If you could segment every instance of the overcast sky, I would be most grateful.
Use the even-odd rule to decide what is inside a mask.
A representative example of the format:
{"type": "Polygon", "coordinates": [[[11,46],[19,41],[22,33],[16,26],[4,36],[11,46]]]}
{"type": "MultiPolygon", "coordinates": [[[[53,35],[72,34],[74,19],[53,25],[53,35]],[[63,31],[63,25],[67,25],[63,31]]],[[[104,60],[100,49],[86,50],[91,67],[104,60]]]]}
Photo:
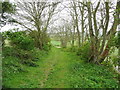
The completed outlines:
{"type": "MultiPolygon", "coordinates": [[[[58,20],[53,23],[53,25],[57,26],[57,25],[61,24],[65,24],[63,23],[63,19],[70,21],[71,18],[70,17],[67,11],[68,11],[67,8],[64,9],[53,18],[60,18],[58,20]]],[[[9,25],[11,24],[7,25],[1,28],[0,32],[3,31],[1,32],[5,31],[9,31],[7,30],[15,28],[20,28],[20,26],[18,27],[19,26],[9,25]]],[[[59,4],[58,8],[62,8],[60,9],[64,8],[64,5],[68,6],[70,0],[62,0],[64,2],[61,4],[59,4]]],[[[13,3],[16,1],[19,1],[17,0],[8,0],[13,3]]],[[[118,0],[113,0],[111,1],[116,3],[117,1],[118,0]]],[[[97,0],[90,0],[93,2],[99,1],[97,0]]],[[[51,1],[58,1],[56,0],[48,0],[51,1]]],[[[24,0],[27,1],[33,1],[31,0],[24,0]]],[[[44,0],[37,0],[40,1],[46,1],[44,0]]],[[[59,0],[57,0],[59,1],[61,0],[59,0]]],[[[101,1],[102,1],[103,0],[101,0],[101,1]]]]}

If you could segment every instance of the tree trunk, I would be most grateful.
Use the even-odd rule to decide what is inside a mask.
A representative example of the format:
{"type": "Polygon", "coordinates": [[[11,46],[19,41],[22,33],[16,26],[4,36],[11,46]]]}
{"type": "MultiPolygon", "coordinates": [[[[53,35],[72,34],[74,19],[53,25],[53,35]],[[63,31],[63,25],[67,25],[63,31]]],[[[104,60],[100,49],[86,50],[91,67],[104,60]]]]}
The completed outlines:
{"type": "Polygon", "coordinates": [[[42,38],[41,33],[39,31],[38,41],[39,39],[38,43],[39,41],[39,49],[42,50],[43,49],[42,38]]]}
{"type": "Polygon", "coordinates": [[[61,40],[61,47],[66,48],[67,44],[68,43],[64,40],[61,40]]]}
{"type": "Polygon", "coordinates": [[[89,28],[90,40],[90,44],[91,48],[90,46],[91,50],[91,55],[89,61],[92,62],[94,61],[95,51],[95,41],[93,32],[92,23],[92,14],[91,9],[90,2],[87,2],[88,14],[88,18],[89,28]]]}
{"type": "Polygon", "coordinates": [[[80,48],[80,41],[81,41],[80,37],[80,33],[78,23],[78,18],[77,9],[76,11],[77,7],[75,1],[73,1],[73,7],[75,14],[75,23],[77,31],[78,39],[78,45],[80,48]]]}
{"type": "Polygon", "coordinates": [[[101,64],[108,55],[110,48],[108,46],[108,42],[104,51],[103,51],[98,60],[99,60],[99,64],[100,62],[101,64]]]}
{"type": "Polygon", "coordinates": [[[105,49],[101,54],[99,57],[99,63],[102,63],[107,56],[108,56],[110,48],[111,48],[110,43],[111,40],[115,35],[117,27],[119,24],[118,20],[119,22],[119,14],[120,4],[120,0],[118,3],[117,1],[116,10],[116,15],[115,13],[113,25],[112,27],[108,33],[109,33],[107,39],[108,37],[108,41],[106,45],[105,49]]]}

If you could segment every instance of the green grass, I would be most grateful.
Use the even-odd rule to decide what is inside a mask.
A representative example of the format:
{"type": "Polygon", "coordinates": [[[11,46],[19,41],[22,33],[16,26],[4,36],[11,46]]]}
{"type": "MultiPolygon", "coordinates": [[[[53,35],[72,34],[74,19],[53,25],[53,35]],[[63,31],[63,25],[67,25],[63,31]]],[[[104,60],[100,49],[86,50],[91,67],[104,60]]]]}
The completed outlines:
{"type": "Polygon", "coordinates": [[[108,68],[104,66],[100,66],[92,64],[82,63],[84,64],[79,63],[75,62],[77,63],[73,63],[73,65],[70,65],[74,67],[71,67],[71,69],[72,70],[71,75],[72,75],[70,80],[71,84],[72,87],[77,88],[83,88],[81,87],[88,88],[116,88],[118,87],[117,74],[116,75],[111,72],[110,72],[108,68]]]}
{"type": "MultiPolygon", "coordinates": [[[[27,71],[28,72],[12,73],[7,76],[8,77],[3,77],[3,83],[4,87],[11,88],[116,88],[118,87],[118,83],[117,76],[114,72],[110,72],[110,71],[107,67],[103,66],[100,66],[92,64],[84,63],[83,60],[80,60],[79,55],[78,57],[75,53],[69,52],[67,52],[62,49],[54,48],[52,48],[48,55],[41,55],[41,53],[40,51],[36,52],[39,54],[39,58],[42,58],[36,63],[40,66],[36,67],[32,67],[24,66],[24,67],[27,71]],[[45,57],[42,57],[43,56],[45,57]]],[[[56,41],[55,43],[57,43],[56,41]]]]}
{"type": "Polygon", "coordinates": [[[52,40],[51,43],[53,46],[60,46],[61,44],[61,42],[60,41],[56,41],[52,40]]]}
{"type": "MultiPolygon", "coordinates": [[[[54,46],[61,46],[61,42],[60,41],[52,40],[51,39],[51,44],[54,46]]],[[[72,47],[71,46],[71,42],[68,42],[67,45],[68,48],[72,47]]],[[[74,46],[77,46],[78,42],[76,40],[74,43],[74,46]]]]}

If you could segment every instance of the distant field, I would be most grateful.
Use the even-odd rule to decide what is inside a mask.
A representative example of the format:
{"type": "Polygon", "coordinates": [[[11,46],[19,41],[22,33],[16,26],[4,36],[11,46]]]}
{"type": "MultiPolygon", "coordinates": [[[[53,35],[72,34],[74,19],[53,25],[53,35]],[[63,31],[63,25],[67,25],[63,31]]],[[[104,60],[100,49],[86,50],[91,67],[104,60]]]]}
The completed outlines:
{"type": "Polygon", "coordinates": [[[61,44],[61,42],[59,41],[51,41],[51,44],[55,46],[60,46],[61,44]]]}
{"type": "MultiPolygon", "coordinates": [[[[51,44],[54,46],[60,46],[61,44],[61,42],[60,41],[52,40],[51,39],[51,44]]],[[[71,42],[68,42],[67,45],[69,47],[71,47],[71,42]]],[[[77,42],[76,40],[74,45],[77,46],[77,42]]]]}

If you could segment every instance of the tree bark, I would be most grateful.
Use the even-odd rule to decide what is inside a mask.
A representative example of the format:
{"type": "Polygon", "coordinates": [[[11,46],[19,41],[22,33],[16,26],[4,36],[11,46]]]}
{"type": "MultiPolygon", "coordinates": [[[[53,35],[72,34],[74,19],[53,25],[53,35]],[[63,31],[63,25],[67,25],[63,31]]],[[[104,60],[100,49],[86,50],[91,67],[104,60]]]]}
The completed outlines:
{"type": "Polygon", "coordinates": [[[90,38],[90,42],[91,46],[90,44],[91,51],[91,55],[89,61],[92,62],[94,61],[95,50],[95,46],[94,41],[95,41],[93,32],[92,23],[92,15],[91,8],[90,4],[91,6],[90,2],[87,2],[88,13],[88,17],[89,29],[90,38]]]}
{"type": "Polygon", "coordinates": [[[75,23],[77,31],[78,39],[78,46],[80,47],[81,42],[79,41],[81,41],[80,37],[80,33],[78,23],[78,16],[76,8],[77,10],[75,1],[73,1],[73,7],[75,15],[75,23]]]}
{"type": "Polygon", "coordinates": [[[119,22],[119,14],[120,4],[120,0],[118,3],[117,1],[116,10],[115,9],[116,13],[114,16],[114,21],[112,27],[109,32],[109,34],[107,38],[108,38],[108,42],[107,42],[105,50],[100,54],[99,59],[99,63],[102,63],[107,56],[108,56],[110,48],[111,48],[110,43],[111,40],[115,35],[117,28],[117,27],[119,24],[118,20],[119,22]]]}

